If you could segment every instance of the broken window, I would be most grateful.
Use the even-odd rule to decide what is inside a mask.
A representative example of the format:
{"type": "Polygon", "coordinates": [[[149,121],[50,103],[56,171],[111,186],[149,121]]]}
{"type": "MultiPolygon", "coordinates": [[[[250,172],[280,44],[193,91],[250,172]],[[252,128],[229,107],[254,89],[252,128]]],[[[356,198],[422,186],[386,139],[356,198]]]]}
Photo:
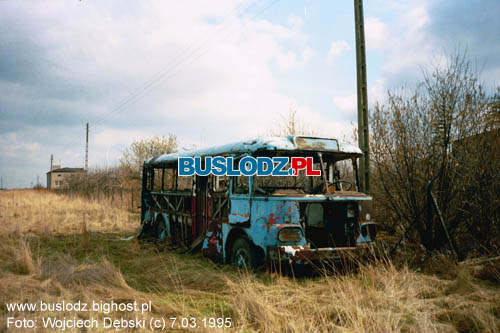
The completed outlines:
{"type": "Polygon", "coordinates": [[[177,177],[177,182],[178,190],[183,191],[191,191],[193,186],[193,176],[181,176],[177,177]]]}
{"type": "Polygon", "coordinates": [[[225,175],[223,176],[213,176],[212,179],[213,186],[212,188],[213,192],[222,192],[222,193],[226,192],[229,187],[229,177],[225,175]]]}
{"type": "Polygon", "coordinates": [[[233,193],[238,194],[248,194],[249,192],[249,177],[247,176],[237,176],[239,177],[234,177],[233,186],[233,193]]]}

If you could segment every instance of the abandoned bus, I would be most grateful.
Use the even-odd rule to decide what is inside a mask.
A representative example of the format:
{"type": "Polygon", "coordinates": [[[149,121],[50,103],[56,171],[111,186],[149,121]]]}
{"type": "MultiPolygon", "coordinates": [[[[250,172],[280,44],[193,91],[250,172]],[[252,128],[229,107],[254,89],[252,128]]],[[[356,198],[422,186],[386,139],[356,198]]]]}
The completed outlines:
{"type": "Polygon", "coordinates": [[[301,263],[308,263],[325,259],[339,259],[350,253],[356,253],[369,246],[376,236],[375,224],[371,221],[369,210],[371,197],[359,191],[357,160],[362,154],[360,149],[335,139],[311,137],[291,136],[283,137],[263,138],[188,152],[169,154],[149,159],[143,164],[141,218],[142,223],[139,238],[153,238],[173,245],[192,249],[201,248],[203,254],[217,261],[229,263],[241,267],[254,267],[273,260],[301,263]],[[303,157],[311,159],[315,170],[321,170],[320,176],[307,176],[303,174],[292,176],[213,176],[178,176],[178,161],[179,157],[232,157],[236,168],[240,159],[246,156],[259,157],[303,157]]]}

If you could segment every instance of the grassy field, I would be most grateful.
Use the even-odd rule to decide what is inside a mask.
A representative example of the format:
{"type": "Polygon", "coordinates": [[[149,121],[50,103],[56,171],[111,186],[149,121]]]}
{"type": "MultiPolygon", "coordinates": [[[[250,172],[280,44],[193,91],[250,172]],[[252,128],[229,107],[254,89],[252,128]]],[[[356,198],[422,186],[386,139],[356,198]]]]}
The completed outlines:
{"type": "MultiPolygon", "coordinates": [[[[500,287],[496,283],[476,278],[484,273],[484,264],[468,263],[456,266],[448,262],[440,264],[440,276],[415,272],[404,267],[398,268],[389,263],[361,267],[356,273],[297,278],[285,277],[269,272],[245,273],[225,265],[218,265],[197,254],[184,254],[177,250],[160,249],[151,244],[117,240],[134,234],[139,224],[139,217],[100,203],[71,198],[44,191],[0,191],[0,330],[7,330],[8,321],[28,319],[36,321],[37,331],[43,331],[47,318],[95,320],[100,324],[91,331],[108,331],[103,326],[105,317],[117,320],[145,319],[146,328],[139,327],[137,331],[148,331],[151,320],[164,320],[169,330],[175,317],[174,329],[180,331],[296,332],[327,332],[336,331],[359,332],[444,332],[467,331],[500,332],[500,287]],[[60,311],[21,310],[9,308],[12,304],[60,304],[66,303],[107,304],[152,304],[148,311],[77,311],[66,308],[60,311]],[[219,328],[210,318],[229,318],[232,328],[219,328]],[[195,321],[198,328],[183,327],[195,321]]],[[[494,271],[489,276],[492,281],[499,278],[498,272],[494,271]]],[[[31,331],[25,327],[18,331],[31,331]]],[[[439,266],[436,262],[431,268],[439,266]]]]}

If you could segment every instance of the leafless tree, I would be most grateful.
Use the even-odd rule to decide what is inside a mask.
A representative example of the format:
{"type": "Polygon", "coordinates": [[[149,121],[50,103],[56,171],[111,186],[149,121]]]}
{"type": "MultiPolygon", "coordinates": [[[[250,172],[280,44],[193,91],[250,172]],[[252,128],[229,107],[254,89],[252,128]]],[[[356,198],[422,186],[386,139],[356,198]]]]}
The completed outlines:
{"type": "Polygon", "coordinates": [[[141,176],[142,166],[145,160],[152,157],[170,153],[176,152],[178,147],[177,138],[175,135],[171,134],[167,137],[163,136],[162,137],[156,136],[146,139],[136,140],[127,148],[123,151],[123,155],[120,161],[120,166],[122,167],[128,178],[138,180],[141,176]]]}
{"type": "Polygon", "coordinates": [[[273,126],[266,135],[275,136],[303,135],[318,135],[318,132],[310,125],[304,120],[299,117],[299,111],[291,107],[286,115],[281,114],[281,120],[273,125],[273,126]]]}
{"type": "Polygon", "coordinates": [[[462,254],[484,242],[494,242],[494,235],[499,235],[499,180],[500,170],[498,160],[499,146],[498,95],[488,95],[464,54],[457,54],[449,59],[448,66],[434,68],[429,72],[424,72],[424,80],[413,90],[404,89],[388,92],[386,104],[376,104],[371,116],[371,145],[373,164],[373,192],[379,204],[379,218],[394,230],[397,225],[402,225],[403,229],[414,228],[421,243],[429,250],[441,249],[446,243],[445,232],[436,215],[430,207],[427,188],[431,185],[437,197],[439,207],[455,247],[462,250],[462,254]],[[487,205],[488,210],[481,210],[480,205],[487,205]]]}

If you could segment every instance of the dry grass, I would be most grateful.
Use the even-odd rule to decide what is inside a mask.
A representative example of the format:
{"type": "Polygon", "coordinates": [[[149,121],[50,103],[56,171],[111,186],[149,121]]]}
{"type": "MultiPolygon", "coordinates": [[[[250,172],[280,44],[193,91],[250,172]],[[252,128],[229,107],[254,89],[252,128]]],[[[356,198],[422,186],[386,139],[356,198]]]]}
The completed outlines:
{"type": "Polygon", "coordinates": [[[86,228],[94,232],[133,232],[137,227],[137,220],[126,211],[103,205],[95,201],[89,201],[76,197],[72,198],[45,191],[22,190],[0,191],[0,217],[3,226],[2,233],[19,232],[26,236],[37,235],[50,236],[60,234],[79,234],[82,230],[82,224],[86,223],[86,228]]]}
{"type": "MultiPolygon", "coordinates": [[[[300,278],[296,279],[266,272],[249,274],[239,272],[230,267],[217,265],[199,255],[185,254],[174,251],[159,251],[154,245],[109,240],[133,234],[139,223],[138,217],[92,202],[69,198],[45,192],[27,191],[0,191],[0,330],[6,329],[6,317],[40,319],[49,314],[40,312],[30,313],[8,312],[5,303],[44,302],[88,302],[153,302],[152,311],[144,314],[145,319],[163,317],[231,317],[234,328],[230,331],[247,332],[327,332],[337,331],[360,332],[446,332],[465,331],[500,332],[500,289],[496,283],[473,278],[488,269],[488,280],[495,281],[495,265],[474,263],[450,267],[447,271],[456,273],[445,275],[420,274],[405,268],[395,268],[390,262],[361,267],[357,273],[300,278]]],[[[101,320],[107,314],[78,312],[78,316],[83,319],[93,317],[101,320]]],[[[113,312],[107,316],[130,318],[140,314],[124,312],[113,312]]],[[[75,312],[67,311],[49,315],[60,317],[75,317],[75,312]]],[[[453,265],[442,260],[441,265],[453,265]]]]}

